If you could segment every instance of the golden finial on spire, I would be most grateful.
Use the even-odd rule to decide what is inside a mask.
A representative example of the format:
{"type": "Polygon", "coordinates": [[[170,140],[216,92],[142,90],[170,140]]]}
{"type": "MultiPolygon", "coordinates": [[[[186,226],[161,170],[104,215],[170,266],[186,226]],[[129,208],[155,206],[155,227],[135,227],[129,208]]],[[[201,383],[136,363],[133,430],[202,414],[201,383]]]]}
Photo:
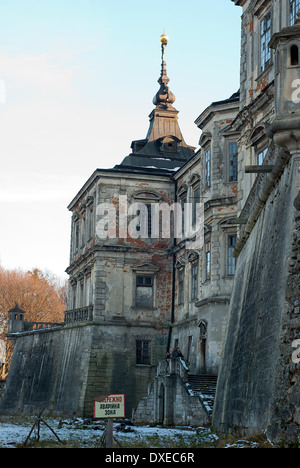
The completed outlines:
{"type": "Polygon", "coordinates": [[[162,34],[160,37],[160,41],[162,45],[162,60],[164,60],[165,49],[168,43],[169,38],[168,37],[166,34],[162,34]]]}
{"type": "Polygon", "coordinates": [[[167,75],[166,64],[164,60],[165,49],[167,45],[169,39],[165,33],[160,36],[160,40],[162,49],[162,55],[161,74],[157,82],[161,85],[160,89],[153,99],[153,103],[158,107],[162,109],[171,108],[173,103],[175,102],[175,96],[170,90],[168,86],[169,81],[170,81],[167,75]]]}

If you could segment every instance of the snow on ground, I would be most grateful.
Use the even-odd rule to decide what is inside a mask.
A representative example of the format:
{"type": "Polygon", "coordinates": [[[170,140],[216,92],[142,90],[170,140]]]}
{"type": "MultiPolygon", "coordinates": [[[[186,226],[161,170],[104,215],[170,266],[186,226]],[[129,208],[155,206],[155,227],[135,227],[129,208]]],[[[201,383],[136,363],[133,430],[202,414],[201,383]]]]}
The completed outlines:
{"type": "MultiPolygon", "coordinates": [[[[104,432],[104,426],[100,423],[85,424],[83,420],[79,419],[73,420],[64,420],[62,424],[59,420],[51,419],[44,419],[55,432],[61,440],[68,442],[69,441],[76,442],[82,447],[94,447],[99,441],[104,432]]],[[[147,436],[155,436],[160,439],[164,437],[187,439],[196,434],[196,430],[189,429],[153,427],[147,426],[126,426],[127,432],[117,430],[121,423],[118,422],[114,424],[114,437],[121,442],[125,440],[137,438],[142,439],[147,436]]],[[[5,417],[0,417],[0,448],[14,448],[19,444],[24,443],[34,423],[34,418],[29,418],[14,422],[13,418],[5,417]]],[[[56,440],[55,436],[50,429],[41,422],[40,427],[40,441],[49,439],[56,440]]],[[[218,437],[207,429],[199,428],[197,433],[203,431],[203,440],[211,442],[218,437]]],[[[37,435],[35,429],[31,437],[33,438],[37,435]]]]}
{"type": "MultiPolygon", "coordinates": [[[[127,442],[131,442],[135,445],[143,441],[150,436],[152,449],[156,447],[156,441],[159,448],[167,441],[176,447],[194,447],[204,444],[209,447],[213,447],[213,442],[218,441],[219,437],[208,428],[199,427],[195,428],[188,427],[184,428],[172,428],[141,426],[132,426],[129,422],[128,425],[119,421],[114,423],[114,439],[122,446],[127,442]]],[[[98,446],[105,430],[104,421],[98,420],[85,420],[78,418],[61,420],[50,418],[45,419],[46,423],[54,430],[60,440],[75,446],[82,448],[94,448],[98,446]]],[[[28,436],[35,420],[34,417],[15,418],[11,417],[0,416],[0,448],[15,448],[24,443],[28,436]]],[[[244,440],[238,440],[233,443],[229,443],[223,448],[260,448],[260,443],[244,440]]],[[[40,442],[57,440],[53,432],[41,421],[40,428],[40,442]]],[[[30,441],[32,442],[37,435],[36,428],[31,435],[30,441]]]]}

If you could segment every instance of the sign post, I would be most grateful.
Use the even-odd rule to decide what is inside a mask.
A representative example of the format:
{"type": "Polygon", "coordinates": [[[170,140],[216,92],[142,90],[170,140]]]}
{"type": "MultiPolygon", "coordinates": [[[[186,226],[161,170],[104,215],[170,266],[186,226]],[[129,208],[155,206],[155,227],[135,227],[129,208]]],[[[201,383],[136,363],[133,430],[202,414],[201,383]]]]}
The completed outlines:
{"type": "Polygon", "coordinates": [[[96,397],[94,403],[94,419],[106,419],[106,448],[113,448],[113,419],[124,418],[125,416],[125,394],[113,394],[111,395],[104,395],[96,397]]]}
{"type": "Polygon", "coordinates": [[[113,448],[113,419],[107,419],[106,424],[106,448],[113,448]]]}

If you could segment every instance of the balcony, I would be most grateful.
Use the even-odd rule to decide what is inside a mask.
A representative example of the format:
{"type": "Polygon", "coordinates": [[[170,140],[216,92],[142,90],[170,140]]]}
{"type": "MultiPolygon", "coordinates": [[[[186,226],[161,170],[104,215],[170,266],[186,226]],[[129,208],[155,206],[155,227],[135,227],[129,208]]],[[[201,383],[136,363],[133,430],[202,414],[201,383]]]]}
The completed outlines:
{"type": "Polygon", "coordinates": [[[66,324],[82,322],[88,322],[93,321],[93,306],[86,306],[88,307],[84,307],[76,309],[65,311],[64,318],[64,323],[66,324]]]}

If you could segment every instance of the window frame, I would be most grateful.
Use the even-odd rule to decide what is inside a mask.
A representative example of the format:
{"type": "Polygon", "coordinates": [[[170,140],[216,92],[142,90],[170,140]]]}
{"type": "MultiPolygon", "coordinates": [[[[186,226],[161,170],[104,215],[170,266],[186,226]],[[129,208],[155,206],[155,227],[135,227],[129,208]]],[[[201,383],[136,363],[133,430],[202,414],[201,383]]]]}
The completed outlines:
{"type": "Polygon", "coordinates": [[[183,267],[179,269],[178,270],[178,306],[183,305],[184,303],[184,284],[185,272],[185,268],[183,267]]]}
{"type": "Polygon", "coordinates": [[[193,262],[191,265],[191,299],[192,301],[197,300],[198,296],[198,279],[199,269],[198,260],[197,262],[193,262]],[[196,273],[195,271],[196,268],[196,273]]]}
{"type": "Polygon", "coordinates": [[[208,146],[204,151],[204,161],[205,183],[205,187],[206,189],[210,187],[211,187],[211,160],[212,156],[211,151],[211,146],[208,146]]]}
{"type": "Polygon", "coordinates": [[[180,196],[181,212],[181,226],[182,238],[186,237],[185,236],[185,225],[186,221],[185,212],[185,206],[187,203],[187,192],[186,192],[180,196]]]}
{"type": "Polygon", "coordinates": [[[300,9],[300,0],[289,0],[288,6],[289,20],[289,25],[292,26],[295,24],[297,18],[297,14],[300,9]]]}
{"type": "Polygon", "coordinates": [[[264,149],[260,148],[261,149],[257,149],[256,154],[257,164],[258,166],[262,166],[264,162],[266,156],[268,152],[268,147],[267,145],[264,149]]]}
{"type": "Polygon", "coordinates": [[[227,275],[231,277],[235,277],[236,267],[236,258],[232,255],[236,244],[237,242],[237,234],[235,233],[229,233],[227,236],[227,275]],[[236,239],[234,243],[232,243],[232,239],[236,239]]]}
{"type": "Polygon", "coordinates": [[[148,309],[153,309],[154,307],[154,275],[150,273],[142,273],[138,272],[135,276],[135,307],[143,308],[148,309]],[[138,302],[138,288],[151,288],[152,292],[151,300],[152,299],[151,305],[147,305],[138,302]],[[142,278],[142,284],[138,284],[138,283],[142,278]],[[146,280],[151,280],[149,285],[146,280]]]}
{"type": "Polygon", "coordinates": [[[192,224],[194,227],[197,221],[197,204],[201,203],[200,202],[201,193],[200,190],[200,184],[198,184],[192,188],[192,224]]]}
{"type": "Polygon", "coordinates": [[[228,142],[228,181],[231,182],[237,182],[238,180],[238,145],[237,141],[232,141],[228,142]],[[236,146],[236,150],[235,152],[231,152],[231,148],[232,144],[236,146]]]}
{"type": "Polygon", "coordinates": [[[80,246],[81,250],[85,245],[86,241],[86,217],[85,215],[81,217],[80,224],[80,246]]]}
{"type": "Polygon", "coordinates": [[[271,65],[272,61],[272,53],[269,45],[272,35],[272,11],[270,10],[264,14],[259,23],[260,28],[259,32],[260,48],[260,74],[265,72],[266,69],[271,65]],[[268,26],[268,22],[271,24],[268,26]],[[268,56],[268,61],[267,59],[268,56]]]}
{"type": "Polygon", "coordinates": [[[210,239],[206,241],[205,242],[204,246],[205,248],[205,281],[210,281],[211,279],[211,241],[210,239]]]}
{"type": "Polygon", "coordinates": [[[151,357],[151,340],[149,339],[136,339],[136,365],[152,366],[151,365],[152,360],[151,357]]]}

